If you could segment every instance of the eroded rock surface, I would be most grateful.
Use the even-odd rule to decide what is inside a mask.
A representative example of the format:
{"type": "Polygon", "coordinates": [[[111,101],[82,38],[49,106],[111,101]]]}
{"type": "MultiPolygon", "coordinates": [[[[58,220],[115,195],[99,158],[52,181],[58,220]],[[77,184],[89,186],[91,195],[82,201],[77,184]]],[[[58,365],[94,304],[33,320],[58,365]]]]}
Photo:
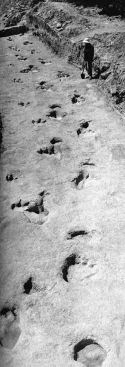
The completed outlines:
{"type": "Polygon", "coordinates": [[[125,152],[124,148],[125,142],[124,119],[108,106],[104,98],[97,90],[94,80],[82,79],[78,69],[66,63],[66,60],[56,56],[30,32],[23,35],[15,35],[8,39],[0,40],[1,87],[0,91],[1,107],[1,122],[2,144],[4,148],[1,152],[2,173],[1,178],[1,194],[0,229],[1,233],[0,262],[1,293],[0,298],[0,350],[2,367],[49,367],[74,367],[78,365],[86,367],[123,367],[125,354],[124,338],[125,334],[125,301],[124,290],[125,286],[124,213],[124,184],[125,180],[124,165],[125,152]],[[86,97],[78,104],[80,96],[86,97]],[[15,57],[18,48],[20,57],[15,57]],[[46,65],[39,61],[46,60],[46,65]]]}

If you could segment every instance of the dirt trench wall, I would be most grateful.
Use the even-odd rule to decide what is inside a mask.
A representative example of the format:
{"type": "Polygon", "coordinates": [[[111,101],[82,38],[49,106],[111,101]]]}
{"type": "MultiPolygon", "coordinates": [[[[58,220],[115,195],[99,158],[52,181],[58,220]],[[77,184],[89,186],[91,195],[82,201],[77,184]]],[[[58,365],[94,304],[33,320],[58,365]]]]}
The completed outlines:
{"type": "MultiPolygon", "coordinates": [[[[68,61],[69,62],[74,64],[80,67],[82,63],[82,61],[81,42],[77,42],[77,43],[73,42],[69,39],[65,37],[58,34],[58,32],[53,29],[44,19],[43,20],[41,16],[36,16],[32,14],[28,14],[27,17],[27,23],[29,27],[33,26],[33,34],[37,36],[52,48],[53,51],[60,56],[66,56],[68,61]]],[[[99,69],[100,62],[99,58],[96,54],[94,69],[95,68],[96,71],[98,67],[99,69]]]]}
{"type": "MultiPolygon", "coordinates": [[[[118,33],[112,34],[106,33],[101,35],[99,34],[94,34],[91,38],[93,44],[94,44],[96,52],[93,64],[93,72],[94,78],[98,79],[98,84],[112,99],[114,103],[121,111],[125,112],[125,70],[124,65],[122,59],[125,55],[124,56],[125,50],[125,35],[123,31],[123,34],[118,33]],[[122,54],[122,58],[121,57],[119,61],[118,57],[122,54]]],[[[81,41],[77,42],[74,42],[63,35],[59,34],[58,30],[50,26],[47,21],[47,18],[43,19],[40,13],[40,16],[29,13],[27,16],[27,21],[28,25],[33,26],[34,30],[34,35],[39,36],[41,40],[42,40],[51,47],[54,52],[60,56],[66,56],[68,61],[69,62],[74,64],[80,68],[82,63],[81,41]]]]}
{"type": "MultiPolygon", "coordinates": [[[[4,14],[4,26],[6,27],[11,24],[12,27],[15,23],[20,22],[20,18],[27,21],[33,29],[34,35],[38,36],[45,43],[49,45],[56,54],[67,57],[68,62],[75,64],[80,68],[82,61],[82,54],[80,49],[81,41],[70,39],[78,34],[80,39],[84,38],[84,33],[91,31],[91,17],[87,17],[84,12],[81,14],[80,9],[68,5],[67,1],[65,7],[56,7],[55,3],[49,1],[27,0],[27,2],[20,0],[18,1],[12,0],[9,6],[7,0],[5,2],[6,6],[3,10],[8,9],[8,13],[4,14]]],[[[93,36],[91,34],[91,40],[95,48],[95,57],[93,65],[93,74],[99,85],[113,101],[119,110],[125,112],[125,69],[124,65],[125,53],[125,32],[99,33],[96,34],[96,28],[94,28],[93,36]]]]}
{"type": "Polygon", "coordinates": [[[34,31],[34,35],[38,36],[47,44],[51,47],[54,52],[60,56],[67,56],[71,54],[72,52],[73,46],[70,40],[66,39],[63,35],[63,37],[58,34],[54,29],[49,26],[45,20],[41,17],[30,14],[28,14],[27,19],[27,23],[30,27],[31,25],[35,28],[34,31]]]}
{"type": "Polygon", "coordinates": [[[19,25],[21,26],[16,26],[5,28],[1,30],[0,31],[0,38],[3,37],[7,37],[11,35],[14,35],[22,33],[22,34],[27,32],[28,31],[28,27],[25,25],[19,25]]]}

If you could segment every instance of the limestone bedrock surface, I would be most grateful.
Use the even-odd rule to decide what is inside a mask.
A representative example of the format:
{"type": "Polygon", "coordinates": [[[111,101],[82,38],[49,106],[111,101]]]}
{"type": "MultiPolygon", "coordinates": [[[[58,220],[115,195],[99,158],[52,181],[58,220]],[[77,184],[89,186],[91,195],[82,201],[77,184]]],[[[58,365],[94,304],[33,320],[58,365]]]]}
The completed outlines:
{"type": "Polygon", "coordinates": [[[123,367],[125,359],[125,249],[124,243],[125,233],[124,221],[125,217],[124,199],[125,195],[125,172],[124,168],[125,154],[125,128],[123,117],[109,106],[104,98],[97,90],[94,80],[81,79],[79,69],[67,64],[65,59],[58,58],[34,36],[30,32],[24,35],[17,35],[0,40],[0,70],[1,86],[0,90],[2,130],[1,165],[1,241],[1,263],[0,270],[1,286],[0,309],[0,341],[1,367],[71,367],[75,366],[92,367],[123,367]],[[73,95],[80,95],[76,103],[72,103],[73,95]],[[76,133],[80,128],[80,134],[76,133]]]}

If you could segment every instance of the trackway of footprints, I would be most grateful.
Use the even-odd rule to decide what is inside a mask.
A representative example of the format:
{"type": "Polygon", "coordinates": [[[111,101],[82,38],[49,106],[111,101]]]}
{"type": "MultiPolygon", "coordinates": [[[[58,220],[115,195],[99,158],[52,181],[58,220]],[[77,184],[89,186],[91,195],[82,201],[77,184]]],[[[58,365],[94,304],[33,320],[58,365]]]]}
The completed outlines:
{"type": "MultiPolygon", "coordinates": [[[[20,318],[19,305],[14,305],[16,304],[10,305],[8,301],[0,312],[0,345],[5,348],[9,349],[13,349],[20,337],[22,331],[20,325],[20,318]]],[[[103,363],[106,358],[107,354],[103,347],[94,339],[88,337],[81,340],[74,346],[73,352],[72,357],[73,355],[74,360],[80,362],[87,367],[101,367],[103,363]]],[[[72,253],[65,259],[61,269],[62,277],[65,282],[69,283],[68,275],[70,267],[79,265],[93,267],[94,265],[86,258],[82,258],[76,253],[72,253]]],[[[22,294],[29,297],[32,293],[37,292],[41,290],[37,284],[36,284],[32,275],[30,275],[28,279],[27,278],[22,286],[22,294]]],[[[74,230],[68,232],[67,236],[67,240],[71,240],[78,236],[87,236],[89,233],[85,230],[74,230]]]]}
{"type": "MultiPolygon", "coordinates": [[[[0,345],[5,348],[9,349],[13,349],[17,342],[21,334],[19,311],[19,305],[11,305],[8,303],[0,310],[0,324],[1,328],[0,337],[0,345]]],[[[91,337],[81,339],[74,347],[72,356],[74,361],[78,361],[86,367],[101,367],[107,355],[106,352],[98,342],[91,337]]],[[[50,214],[46,207],[45,200],[46,195],[51,195],[44,190],[32,201],[19,199],[18,201],[11,204],[11,210],[13,211],[18,210],[24,213],[28,217],[29,221],[35,224],[44,224],[50,214]],[[38,221],[36,221],[36,217],[40,217],[38,221]]],[[[61,269],[61,276],[64,281],[70,285],[69,276],[70,267],[81,266],[92,267],[88,259],[83,258],[75,252],[68,255],[63,262],[61,269]]],[[[76,189],[82,189],[86,180],[89,179],[88,166],[96,166],[89,158],[81,163],[81,169],[76,176],[72,179],[71,184],[76,189]]],[[[46,124],[47,119],[61,119],[66,116],[66,113],[61,111],[61,105],[55,102],[54,104],[48,106],[49,110],[44,119],[41,115],[37,120],[32,119],[32,124],[46,124]]],[[[46,155],[55,156],[58,151],[57,146],[63,142],[62,138],[58,136],[54,136],[50,141],[49,145],[41,147],[36,152],[46,158],[46,155]]],[[[25,281],[22,288],[22,294],[29,297],[34,292],[40,291],[38,287],[35,283],[31,274],[25,281]]],[[[81,229],[75,230],[69,230],[66,236],[66,241],[72,241],[77,238],[83,237],[85,238],[91,235],[86,229],[81,229]]],[[[77,139],[89,129],[92,120],[84,120],[84,119],[78,122],[78,127],[76,133],[77,139]]],[[[53,89],[53,84],[41,79],[36,88],[36,89],[44,92],[53,89]]],[[[75,91],[71,99],[71,104],[79,104],[84,102],[85,98],[75,91]]],[[[29,64],[27,67],[23,67],[19,72],[22,74],[38,71],[38,67],[34,66],[33,64],[29,64]]],[[[12,181],[20,179],[19,178],[18,172],[9,172],[6,176],[6,180],[9,185],[12,181]]],[[[16,47],[10,46],[10,48],[16,52],[15,56],[21,61],[25,62],[28,59],[19,53],[20,50],[16,47]]],[[[69,74],[59,70],[56,74],[60,81],[65,78],[70,78],[69,74]]],[[[51,64],[51,61],[49,61],[39,58],[39,62],[44,66],[51,64]]],[[[23,101],[19,102],[20,107],[26,108],[30,103],[25,104],[23,101]]],[[[18,83],[23,83],[20,78],[12,80],[18,83]]],[[[25,41],[24,46],[32,43],[33,42],[25,41]]],[[[35,53],[35,49],[31,49],[31,54],[35,53]]],[[[11,36],[7,40],[12,41],[11,36]]]]}

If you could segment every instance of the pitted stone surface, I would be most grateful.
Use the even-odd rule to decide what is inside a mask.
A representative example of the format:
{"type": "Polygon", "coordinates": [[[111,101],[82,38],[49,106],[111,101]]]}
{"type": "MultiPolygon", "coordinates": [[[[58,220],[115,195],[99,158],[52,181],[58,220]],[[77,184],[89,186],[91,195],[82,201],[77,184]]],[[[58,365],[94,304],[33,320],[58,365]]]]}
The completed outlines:
{"type": "Polygon", "coordinates": [[[0,341],[1,367],[66,367],[73,367],[77,365],[87,367],[123,367],[125,353],[124,340],[125,333],[124,320],[125,307],[124,284],[125,259],[124,240],[125,236],[124,217],[124,152],[125,141],[124,120],[115,111],[108,107],[104,98],[97,90],[94,80],[81,79],[80,71],[52,53],[40,40],[29,32],[23,35],[15,35],[8,39],[0,40],[1,87],[0,91],[2,124],[2,143],[1,160],[2,170],[0,195],[1,193],[0,229],[1,233],[0,256],[0,277],[1,281],[0,310],[17,305],[17,315],[3,313],[1,317],[2,332],[0,341]],[[97,344],[87,345],[81,350],[77,351],[77,358],[74,360],[74,347],[82,340],[95,340],[97,344]],[[80,96],[85,96],[84,102],[72,103],[71,99],[75,89],[80,96]],[[49,113],[54,111],[58,112],[54,118],[49,113]],[[15,57],[17,50],[20,58],[15,57]],[[21,101],[25,102],[23,106],[19,105],[21,101]],[[46,65],[39,60],[46,60],[46,65]],[[36,153],[40,148],[42,154],[36,153]],[[89,124],[80,126],[84,122],[89,124]],[[77,129],[81,129],[78,136],[77,129]],[[21,70],[29,71],[20,73],[21,70]],[[10,43],[13,47],[10,51],[10,43]],[[15,82],[21,80],[20,84],[15,82]]]}

